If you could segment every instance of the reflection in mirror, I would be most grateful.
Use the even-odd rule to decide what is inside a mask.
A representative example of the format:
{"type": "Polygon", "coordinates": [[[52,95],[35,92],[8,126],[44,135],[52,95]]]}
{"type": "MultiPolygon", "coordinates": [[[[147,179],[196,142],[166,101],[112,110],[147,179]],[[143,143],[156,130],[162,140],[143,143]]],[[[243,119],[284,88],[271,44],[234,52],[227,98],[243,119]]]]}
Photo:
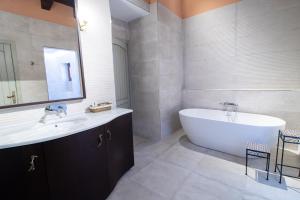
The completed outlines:
{"type": "Polygon", "coordinates": [[[48,96],[49,100],[69,99],[81,97],[80,73],[79,69],[79,65],[76,51],[72,50],[68,50],[51,48],[44,48],[44,56],[45,62],[46,72],[48,87],[48,96]]]}
{"type": "Polygon", "coordinates": [[[10,104],[14,104],[18,101],[16,93],[17,89],[16,79],[15,74],[15,68],[13,60],[13,52],[15,52],[12,42],[6,41],[0,41],[0,93],[0,105],[10,104]]]}
{"type": "Polygon", "coordinates": [[[0,104],[0,108],[5,107],[22,104],[29,104],[52,101],[84,98],[84,91],[82,79],[82,73],[79,50],[77,25],[74,13],[74,0],[56,1],[45,9],[39,0],[16,1],[1,0],[0,5],[0,104]]]}

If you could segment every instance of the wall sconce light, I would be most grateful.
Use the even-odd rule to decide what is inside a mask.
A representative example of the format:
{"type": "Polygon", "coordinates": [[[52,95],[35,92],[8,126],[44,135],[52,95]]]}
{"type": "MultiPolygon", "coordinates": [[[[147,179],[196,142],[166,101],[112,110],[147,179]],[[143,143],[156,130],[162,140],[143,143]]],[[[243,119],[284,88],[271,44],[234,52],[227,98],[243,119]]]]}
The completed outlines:
{"type": "Polygon", "coordinates": [[[87,28],[88,22],[85,20],[80,20],[79,23],[80,31],[85,31],[87,28]]]}

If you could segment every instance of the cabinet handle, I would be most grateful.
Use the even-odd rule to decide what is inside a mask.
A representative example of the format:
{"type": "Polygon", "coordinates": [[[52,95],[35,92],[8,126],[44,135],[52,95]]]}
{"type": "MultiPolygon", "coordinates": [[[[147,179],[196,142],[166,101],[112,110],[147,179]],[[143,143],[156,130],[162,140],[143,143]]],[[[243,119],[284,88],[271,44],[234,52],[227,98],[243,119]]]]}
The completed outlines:
{"type": "Polygon", "coordinates": [[[35,166],[35,160],[39,157],[36,155],[31,155],[30,161],[29,165],[30,163],[30,166],[28,170],[28,172],[32,172],[35,171],[36,167],[35,166]]]}
{"type": "Polygon", "coordinates": [[[103,135],[101,134],[99,135],[98,136],[98,143],[97,148],[100,148],[102,146],[103,138],[102,139],[103,135]]]}
{"type": "Polygon", "coordinates": [[[108,129],[107,128],[108,137],[109,135],[108,139],[111,140],[112,140],[112,134],[110,130],[108,129]]]}

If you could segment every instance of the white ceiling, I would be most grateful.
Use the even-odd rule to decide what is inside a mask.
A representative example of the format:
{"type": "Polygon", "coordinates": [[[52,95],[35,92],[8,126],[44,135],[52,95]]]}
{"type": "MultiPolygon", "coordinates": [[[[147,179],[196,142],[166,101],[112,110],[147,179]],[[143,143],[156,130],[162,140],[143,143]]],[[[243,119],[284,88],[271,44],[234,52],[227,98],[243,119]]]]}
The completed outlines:
{"type": "Polygon", "coordinates": [[[138,18],[145,16],[149,14],[149,12],[148,12],[142,8],[126,0],[110,0],[110,8],[112,17],[126,22],[129,22],[138,18]]]}

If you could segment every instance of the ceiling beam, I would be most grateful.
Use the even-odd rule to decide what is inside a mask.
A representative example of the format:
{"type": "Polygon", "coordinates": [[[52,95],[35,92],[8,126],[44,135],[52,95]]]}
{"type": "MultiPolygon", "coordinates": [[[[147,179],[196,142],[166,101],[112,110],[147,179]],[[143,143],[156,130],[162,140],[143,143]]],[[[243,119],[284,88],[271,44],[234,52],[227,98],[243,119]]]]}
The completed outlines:
{"type": "Polygon", "coordinates": [[[74,7],[75,1],[73,0],[55,0],[56,2],[61,3],[68,6],[73,7],[74,7]]]}
{"type": "Polygon", "coordinates": [[[41,0],[41,8],[46,10],[50,10],[53,4],[54,0],[41,0]]]}

